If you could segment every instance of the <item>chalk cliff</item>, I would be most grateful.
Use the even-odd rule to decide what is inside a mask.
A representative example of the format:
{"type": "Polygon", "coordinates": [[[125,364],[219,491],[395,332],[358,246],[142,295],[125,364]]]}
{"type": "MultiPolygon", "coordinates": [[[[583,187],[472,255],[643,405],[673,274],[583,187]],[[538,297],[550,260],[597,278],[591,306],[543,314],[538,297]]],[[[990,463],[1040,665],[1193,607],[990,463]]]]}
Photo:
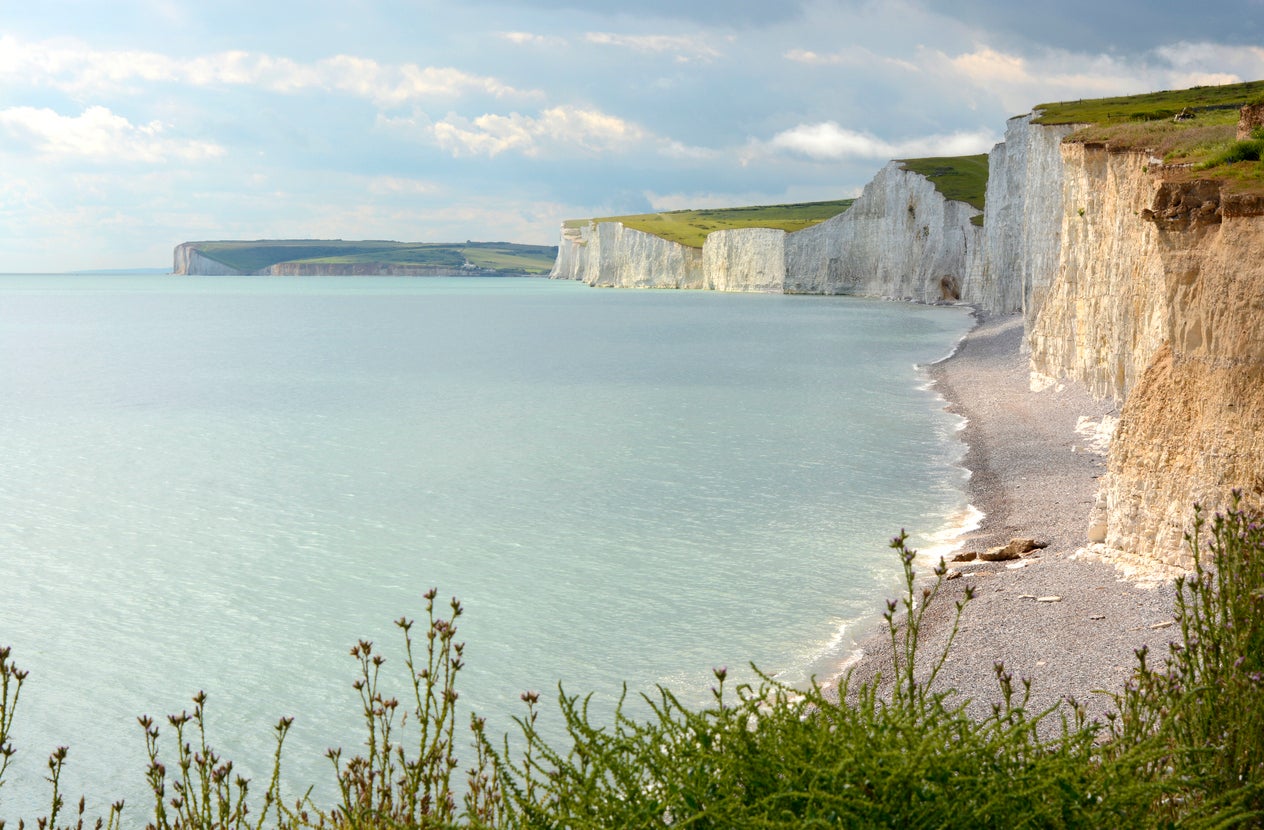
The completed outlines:
{"type": "Polygon", "coordinates": [[[904,169],[900,162],[891,162],[873,178],[851,209],[822,224],[790,235],[794,241],[787,245],[787,280],[789,290],[799,293],[853,294],[931,302],[964,300],[998,311],[1005,310],[1004,301],[985,292],[980,281],[983,229],[970,221],[981,212],[965,203],[946,199],[927,178],[904,169]]]}
{"type": "MultiPolygon", "coordinates": [[[[318,240],[280,241],[261,240],[256,242],[235,243],[184,242],[175,247],[173,257],[173,275],[238,276],[254,275],[289,276],[526,276],[521,272],[508,269],[501,271],[475,266],[467,260],[463,265],[449,261],[445,264],[428,264],[424,262],[391,261],[390,250],[383,255],[383,246],[394,246],[394,250],[411,248],[449,249],[464,247],[460,245],[412,245],[397,243],[325,241],[318,240]],[[246,246],[257,249],[265,249],[275,245],[273,264],[253,270],[243,270],[206,254],[206,246],[230,247],[225,258],[233,261],[232,252],[246,246]],[[312,261],[319,257],[327,257],[337,252],[340,247],[358,255],[358,262],[347,259],[338,262],[312,261]],[[295,256],[295,260],[277,261],[285,254],[295,256]],[[363,255],[366,249],[381,259],[363,255]]],[[[511,243],[465,243],[476,248],[506,248],[515,253],[525,248],[532,254],[531,246],[518,246],[511,243]]],[[[235,261],[260,263],[270,261],[268,257],[253,256],[235,261]]]]}
{"type": "Polygon", "coordinates": [[[1144,152],[1113,152],[1106,146],[1070,142],[1063,145],[1063,244],[1057,274],[1038,313],[1029,322],[1032,367],[1036,372],[1079,380],[1100,397],[1112,397],[1124,403],[1091,531],[1108,556],[1134,565],[1182,568],[1192,565],[1183,542],[1194,501],[1213,511],[1227,505],[1231,489],[1241,489],[1248,505],[1264,506],[1264,202],[1225,191],[1221,182],[1192,178],[1187,171],[1168,170],[1144,152]]]}
{"type": "Polygon", "coordinates": [[[174,248],[173,261],[173,274],[195,275],[243,275],[244,273],[203,255],[198,249],[196,243],[181,243],[174,248]]]}
{"type": "Polygon", "coordinates": [[[1037,313],[1057,272],[1061,250],[1062,189],[1064,165],[1061,152],[1062,140],[1077,128],[1073,125],[1044,126],[1033,124],[1033,115],[1029,114],[1008,120],[1004,140],[989,153],[988,179],[984,211],[984,246],[979,282],[981,292],[996,299],[989,308],[996,310],[1021,309],[1029,321],[1037,313]]]}
{"type": "Polygon", "coordinates": [[[788,234],[766,228],[713,232],[699,252],[608,222],[566,229],[552,276],[602,285],[877,296],[932,302],[958,299],[994,313],[1023,312],[1033,379],[1072,379],[1101,397],[1120,401],[1122,411],[1094,515],[1085,517],[1088,537],[1106,557],[1152,570],[1190,566],[1183,540],[1195,500],[1212,510],[1227,505],[1232,489],[1240,489],[1249,505],[1264,507],[1264,198],[1227,192],[1221,184],[1164,167],[1148,154],[1075,141],[1076,125],[1041,126],[1029,115],[1008,121],[1004,142],[991,150],[983,227],[972,224],[975,209],[943,198],[929,181],[894,162],[883,168],[848,211],[811,228],[788,234]]]}
{"type": "Polygon", "coordinates": [[[965,300],[993,311],[1017,310],[1018,302],[996,293],[982,280],[983,229],[970,221],[981,212],[965,203],[946,199],[929,180],[892,161],[868,184],[851,209],[816,226],[791,233],[765,227],[718,231],[709,235],[699,250],[611,222],[591,222],[579,227],[564,227],[552,278],[581,280],[591,285],[645,288],[693,288],[710,290],[865,295],[931,302],[965,300]]]}

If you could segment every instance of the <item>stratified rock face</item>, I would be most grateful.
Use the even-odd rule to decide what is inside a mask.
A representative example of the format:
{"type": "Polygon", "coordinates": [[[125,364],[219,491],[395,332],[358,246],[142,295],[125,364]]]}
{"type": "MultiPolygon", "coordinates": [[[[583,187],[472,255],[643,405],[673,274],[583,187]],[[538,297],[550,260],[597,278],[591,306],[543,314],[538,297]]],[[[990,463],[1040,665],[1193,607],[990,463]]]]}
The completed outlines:
{"type": "Polygon", "coordinates": [[[989,155],[989,175],[985,202],[984,243],[979,290],[982,295],[996,299],[985,307],[991,310],[1021,309],[1028,321],[1034,319],[1057,272],[1062,242],[1063,178],[1062,140],[1076,129],[1074,125],[1041,126],[1033,124],[1034,113],[1008,120],[1004,142],[996,146],[989,155]]]}
{"type": "Polygon", "coordinates": [[[786,247],[786,290],[797,293],[842,294],[909,299],[923,302],[962,301],[977,303],[991,310],[1007,310],[1002,299],[989,295],[980,282],[983,230],[970,221],[981,212],[962,202],[947,200],[926,177],[905,170],[899,162],[891,162],[866,186],[860,198],[845,212],[819,225],[789,235],[786,247]]]}
{"type": "Polygon", "coordinates": [[[786,240],[789,235],[783,230],[764,228],[751,228],[720,231],[709,234],[702,249],[703,271],[708,289],[723,291],[764,292],[783,293],[786,280],[786,240]]]}
{"type": "Polygon", "coordinates": [[[1155,161],[1140,153],[1114,153],[1099,145],[1064,144],[1062,245],[1057,274],[1028,324],[1032,366],[1037,373],[1081,381],[1095,394],[1124,402],[1099,501],[1104,504],[1105,544],[1112,557],[1132,565],[1186,567],[1192,565],[1184,541],[1195,501],[1212,510],[1225,507],[1234,488],[1242,489],[1249,505],[1264,506],[1264,219],[1255,199],[1221,195],[1220,183],[1208,181],[1164,181],[1155,161]]]}
{"type": "Polygon", "coordinates": [[[1126,559],[1184,567],[1193,565],[1182,538],[1190,528],[1190,508],[1195,501],[1210,511],[1226,507],[1233,489],[1240,489],[1247,507],[1264,508],[1264,217],[1226,217],[1221,224],[1185,229],[1159,229],[1157,244],[1164,266],[1162,289],[1166,307],[1166,344],[1159,348],[1128,394],[1109,458],[1109,473],[1104,486],[1108,510],[1107,546],[1126,559]]]}
{"type": "Polygon", "coordinates": [[[1064,145],[1063,210],[1057,221],[1063,241],[1055,276],[1027,321],[1033,371],[1053,377],[1070,377],[1085,384],[1094,395],[1122,401],[1165,340],[1170,304],[1164,289],[1164,263],[1157,245],[1158,232],[1154,224],[1140,217],[1152,205],[1158,184],[1147,172],[1148,158],[1142,153],[1109,153],[1103,148],[1073,143],[1064,145]]]}
{"type": "Polygon", "coordinates": [[[708,235],[701,251],[634,230],[615,222],[589,223],[581,228],[564,228],[551,278],[578,279],[591,285],[648,288],[698,288],[710,290],[862,295],[932,302],[966,301],[994,312],[1017,310],[1018,301],[982,282],[983,230],[970,221],[981,213],[967,204],[945,199],[929,180],[893,162],[883,169],[849,210],[818,225],[789,234],[776,229],[752,228],[719,231],[708,235]]]}
{"type": "Polygon", "coordinates": [[[222,263],[202,255],[197,248],[197,243],[182,243],[175,248],[173,258],[173,274],[182,275],[242,275],[244,272],[233,269],[222,263]]]}
{"type": "Polygon", "coordinates": [[[1240,117],[1236,133],[1236,140],[1242,140],[1250,139],[1254,131],[1264,126],[1264,103],[1258,103],[1243,107],[1240,112],[1240,117]]]}

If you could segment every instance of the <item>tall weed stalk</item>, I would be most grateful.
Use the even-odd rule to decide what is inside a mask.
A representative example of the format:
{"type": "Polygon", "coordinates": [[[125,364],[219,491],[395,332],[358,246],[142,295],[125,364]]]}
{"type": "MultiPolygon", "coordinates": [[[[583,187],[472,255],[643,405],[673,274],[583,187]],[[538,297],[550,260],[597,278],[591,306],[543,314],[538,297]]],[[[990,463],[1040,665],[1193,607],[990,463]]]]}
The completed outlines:
{"type": "MultiPolygon", "coordinates": [[[[484,719],[471,716],[474,756],[461,782],[457,748],[457,677],[463,666],[463,645],[454,639],[462,606],[454,599],[443,614],[427,592],[424,660],[413,638],[414,621],[400,618],[408,677],[404,705],[382,688],[384,657],[366,640],[352,648],[365,740],[360,752],[344,762],[342,750],[329,750],[340,795],[333,808],[321,808],[308,793],[288,805],[281,800],[281,757],[290,719],[278,721],[271,778],[255,813],[246,780],[207,741],[204,693],[194,698],[194,709],[166,719],[175,736],[175,758],[166,767],[155,720],[142,717],[154,830],[194,828],[407,828],[630,827],[692,828],[907,827],[1244,827],[1264,825],[1264,528],[1235,498],[1233,509],[1208,521],[1198,510],[1189,543],[1197,558],[1194,573],[1179,581],[1175,615],[1181,635],[1159,668],[1143,648],[1105,729],[1088,720],[1076,701],[1029,713],[1031,682],[995,664],[996,691],[990,714],[980,719],[967,714],[968,701],[937,684],[971,593],[957,603],[946,647],[928,657],[921,640],[928,610],[938,601],[946,570],[941,561],[927,584],[918,580],[904,533],[891,542],[903,566],[903,595],[886,606],[892,656],[889,678],[854,684],[849,672],[832,692],[814,681],[806,691],[792,688],[754,669],[755,682],[732,685],[725,669],[716,669],[710,704],[694,709],[665,688],[641,697],[643,715],[632,714],[625,689],[612,718],[593,715],[591,701],[558,689],[557,706],[566,737],[553,744],[540,731],[540,695],[525,692],[519,749],[489,737],[484,719]],[[1055,715],[1062,726],[1051,738],[1040,725],[1055,715]]],[[[10,735],[25,674],[2,648],[0,652],[0,789],[14,753],[10,735]]],[[[84,801],[68,824],[59,782],[67,750],[59,747],[48,759],[51,805],[39,828],[84,827],[84,801]]],[[[121,801],[96,827],[120,828],[121,801]]]]}
{"type": "Polygon", "coordinates": [[[1117,699],[1118,715],[1111,721],[1112,752],[1131,756],[1139,773],[1161,784],[1164,792],[1156,808],[1174,820],[1180,817],[1192,826],[1264,825],[1264,525],[1259,514],[1246,510],[1235,491],[1230,509],[1209,519],[1196,506],[1194,528],[1186,539],[1195,563],[1193,573],[1177,580],[1176,618],[1181,635],[1159,667],[1155,665],[1144,648],[1137,651],[1138,668],[1117,699]]]}

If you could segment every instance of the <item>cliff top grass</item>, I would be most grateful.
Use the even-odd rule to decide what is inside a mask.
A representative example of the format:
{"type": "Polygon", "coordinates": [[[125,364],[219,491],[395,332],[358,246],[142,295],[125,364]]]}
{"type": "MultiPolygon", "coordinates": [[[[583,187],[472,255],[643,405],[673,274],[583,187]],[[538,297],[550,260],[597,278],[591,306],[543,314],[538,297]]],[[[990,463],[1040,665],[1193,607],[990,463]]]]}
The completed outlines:
{"type": "MultiPolygon", "coordinates": [[[[988,175],[988,156],[983,154],[969,156],[908,159],[899,160],[905,169],[926,177],[946,199],[966,202],[978,210],[983,211],[988,175]]],[[[972,217],[972,223],[979,226],[983,225],[983,215],[972,217]]]]}
{"type": "Polygon", "coordinates": [[[255,240],[251,241],[216,241],[192,243],[201,254],[238,271],[257,272],[279,263],[357,264],[372,263],[460,268],[467,263],[477,268],[511,273],[548,274],[556,257],[556,247],[498,242],[434,243],[404,243],[386,240],[255,240]]]}
{"type": "Polygon", "coordinates": [[[1106,145],[1111,151],[1144,151],[1163,163],[1165,179],[1196,177],[1223,180],[1232,190],[1264,192],[1264,164],[1260,161],[1264,135],[1241,141],[1235,136],[1242,106],[1264,102],[1264,80],[1237,84],[1198,87],[1111,98],[1040,104],[1036,124],[1086,124],[1065,140],[1070,142],[1106,145]]]}
{"type": "Polygon", "coordinates": [[[564,226],[570,228],[582,227],[589,222],[619,222],[628,227],[694,248],[701,248],[707,235],[715,231],[745,228],[773,228],[792,232],[816,225],[845,211],[854,203],[854,199],[819,202],[695,210],[682,210],[656,213],[606,217],[565,221],[564,226]]]}
{"type": "Polygon", "coordinates": [[[1264,80],[1220,86],[1202,86],[1181,90],[1170,90],[1127,96],[1039,104],[1033,109],[1041,114],[1033,121],[1039,124],[1106,124],[1170,120],[1186,109],[1196,113],[1214,110],[1232,110],[1236,121],[1236,113],[1244,105],[1264,99],[1264,80]]]}

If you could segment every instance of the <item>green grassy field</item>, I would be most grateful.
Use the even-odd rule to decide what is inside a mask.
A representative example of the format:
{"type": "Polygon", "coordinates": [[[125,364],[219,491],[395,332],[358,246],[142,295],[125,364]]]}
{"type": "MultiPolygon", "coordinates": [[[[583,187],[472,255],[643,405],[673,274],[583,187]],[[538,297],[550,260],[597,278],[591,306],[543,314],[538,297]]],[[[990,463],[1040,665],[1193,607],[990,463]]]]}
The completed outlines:
{"type": "MultiPolygon", "coordinates": [[[[983,210],[988,176],[988,158],[986,154],[969,156],[910,159],[899,160],[906,170],[920,174],[930,180],[945,198],[965,202],[979,210],[983,210]]],[[[983,215],[972,217],[972,223],[981,226],[983,222],[983,215]]]]}
{"type": "Polygon", "coordinates": [[[655,235],[690,247],[701,248],[707,235],[718,230],[757,227],[781,229],[790,232],[813,226],[847,210],[855,199],[822,202],[676,211],[658,213],[603,217],[590,220],[570,220],[565,223],[567,227],[580,227],[590,222],[621,222],[627,227],[655,235]]]}
{"type": "Polygon", "coordinates": [[[1041,112],[1036,124],[1087,124],[1070,137],[1069,141],[1104,144],[1118,151],[1130,150],[1147,151],[1168,165],[1181,165],[1182,169],[1164,171],[1167,179],[1184,175],[1225,180],[1234,190],[1264,191],[1264,167],[1259,160],[1259,148],[1235,138],[1240,109],[1243,105],[1264,101],[1264,80],[1237,84],[1163,91],[1132,96],[1039,104],[1035,109],[1041,112]]]}
{"type": "Polygon", "coordinates": [[[254,241],[221,241],[196,243],[201,254],[239,271],[256,272],[280,263],[356,264],[374,263],[461,268],[466,262],[478,268],[517,274],[548,274],[556,257],[556,247],[497,242],[438,243],[404,243],[381,240],[352,241],[336,240],[258,240],[254,241]]]}
{"type": "Polygon", "coordinates": [[[1045,124],[1099,124],[1162,120],[1169,120],[1185,109],[1197,111],[1232,110],[1235,123],[1237,111],[1245,104],[1264,99],[1264,80],[1231,85],[1195,87],[1183,90],[1171,90],[1128,96],[1038,104],[1034,109],[1042,112],[1034,123],[1045,124]]]}

